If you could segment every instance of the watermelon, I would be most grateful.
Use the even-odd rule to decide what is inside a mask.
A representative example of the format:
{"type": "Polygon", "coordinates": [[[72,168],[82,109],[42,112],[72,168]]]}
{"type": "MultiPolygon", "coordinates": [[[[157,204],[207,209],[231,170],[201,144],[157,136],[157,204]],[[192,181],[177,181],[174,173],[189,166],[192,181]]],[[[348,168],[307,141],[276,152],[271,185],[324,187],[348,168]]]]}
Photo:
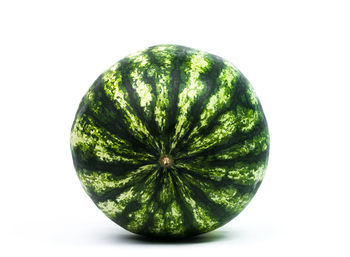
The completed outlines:
{"type": "Polygon", "coordinates": [[[127,230],[144,236],[160,238],[184,238],[211,231],[227,223],[236,216],[245,208],[257,191],[263,179],[268,160],[269,146],[269,136],[267,124],[261,105],[251,85],[238,69],[226,60],[214,55],[187,47],[175,45],[157,45],[130,55],[116,63],[100,75],[84,96],[77,111],[71,130],[70,144],[74,165],[79,179],[83,187],[95,204],[107,217],[127,230]]]}

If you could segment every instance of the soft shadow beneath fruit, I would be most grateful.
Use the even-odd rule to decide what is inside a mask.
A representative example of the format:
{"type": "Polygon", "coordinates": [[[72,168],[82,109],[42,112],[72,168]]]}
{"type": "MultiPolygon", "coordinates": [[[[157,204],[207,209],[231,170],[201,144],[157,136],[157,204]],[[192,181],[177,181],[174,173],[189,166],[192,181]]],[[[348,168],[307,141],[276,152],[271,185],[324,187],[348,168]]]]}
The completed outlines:
{"type": "Polygon", "coordinates": [[[121,240],[128,243],[147,244],[185,244],[202,243],[206,243],[220,241],[229,240],[233,236],[230,232],[226,231],[218,230],[192,237],[183,239],[173,239],[165,238],[167,239],[154,238],[150,238],[134,234],[120,235],[119,241],[120,240],[121,240]]]}

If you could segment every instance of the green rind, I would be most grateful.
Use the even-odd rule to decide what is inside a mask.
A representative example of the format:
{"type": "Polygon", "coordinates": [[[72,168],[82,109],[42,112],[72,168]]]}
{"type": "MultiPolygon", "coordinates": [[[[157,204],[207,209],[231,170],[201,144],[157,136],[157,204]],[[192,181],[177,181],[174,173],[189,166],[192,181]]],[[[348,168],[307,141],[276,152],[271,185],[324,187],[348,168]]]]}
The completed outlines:
{"type": "Polygon", "coordinates": [[[229,62],[211,54],[177,45],[162,45],[152,47],[129,56],[114,65],[100,76],[85,95],[79,107],[72,127],[71,138],[71,147],[74,164],[82,186],[95,203],[110,219],[131,232],[153,237],[172,238],[182,238],[210,231],[223,225],[239,214],[251,200],[262,182],[267,164],[269,149],[269,136],[267,124],[261,105],[251,85],[241,73],[229,62]],[[161,165],[159,159],[166,154],[175,160],[171,167],[167,168],[161,165]]]}

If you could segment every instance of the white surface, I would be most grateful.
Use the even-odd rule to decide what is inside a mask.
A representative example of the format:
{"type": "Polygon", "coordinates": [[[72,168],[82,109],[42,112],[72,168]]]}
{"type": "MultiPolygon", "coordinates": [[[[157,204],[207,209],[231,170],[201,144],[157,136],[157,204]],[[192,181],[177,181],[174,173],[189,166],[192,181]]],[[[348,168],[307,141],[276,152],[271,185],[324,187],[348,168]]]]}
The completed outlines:
{"type": "Polygon", "coordinates": [[[127,1],[0,1],[0,81],[1,91],[0,109],[1,117],[0,256],[7,256],[96,256],[134,256],[138,253],[147,256],[196,256],[226,254],[233,256],[349,256],[349,212],[350,180],[349,156],[350,106],[349,102],[350,84],[350,18],[348,1],[127,1]],[[149,46],[163,43],[175,43],[211,52],[232,61],[252,83],[263,105],[269,124],[271,136],[270,162],[265,179],[257,195],[241,215],[219,230],[189,242],[173,243],[148,242],[131,235],[107,219],[93,204],[83,191],[73,169],[69,146],[70,127],[82,96],[101,72],[126,55],[149,46]]]}

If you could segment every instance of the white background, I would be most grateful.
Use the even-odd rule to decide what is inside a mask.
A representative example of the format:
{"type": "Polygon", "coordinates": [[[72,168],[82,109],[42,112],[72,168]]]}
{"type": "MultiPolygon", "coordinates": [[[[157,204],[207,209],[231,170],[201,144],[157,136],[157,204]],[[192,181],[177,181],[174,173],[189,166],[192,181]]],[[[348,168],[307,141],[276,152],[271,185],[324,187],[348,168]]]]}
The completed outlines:
{"type": "Polygon", "coordinates": [[[233,256],[349,256],[349,237],[350,127],[350,7],[346,1],[159,1],[0,1],[0,112],[1,116],[0,171],[0,256],[117,256],[141,254],[145,256],[208,256],[223,254],[233,256]],[[262,103],[269,123],[271,138],[270,162],[264,182],[253,201],[237,218],[218,230],[188,241],[177,243],[165,243],[143,240],[118,227],[101,213],[83,191],[76,176],[72,163],[69,145],[70,128],[80,100],[97,76],[114,63],[129,54],[149,46],[163,43],[180,44],[209,52],[223,57],[234,63],[252,83],[262,103]]]}

